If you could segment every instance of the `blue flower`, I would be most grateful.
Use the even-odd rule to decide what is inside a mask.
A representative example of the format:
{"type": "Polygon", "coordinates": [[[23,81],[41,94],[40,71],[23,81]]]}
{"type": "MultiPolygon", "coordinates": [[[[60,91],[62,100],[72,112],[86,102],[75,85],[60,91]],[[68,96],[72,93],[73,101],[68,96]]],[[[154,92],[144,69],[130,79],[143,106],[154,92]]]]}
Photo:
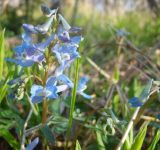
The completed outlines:
{"type": "Polygon", "coordinates": [[[15,54],[15,59],[8,58],[6,59],[7,61],[16,63],[16,64],[21,66],[23,67],[27,67],[32,66],[35,62],[42,63],[40,62],[44,61],[44,52],[45,50],[48,46],[53,40],[54,39],[54,35],[51,36],[44,42],[36,44],[30,44],[26,43],[26,41],[23,42],[22,45],[20,45],[14,48],[15,54]]]}
{"type": "Polygon", "coordinates": [[[37,32],[35,29],[35,28],[36,27],[31,24],[23,24],[22,26],[25,32],[25,33],[30,34],[36,34],[37,32]]]}
{"type": "Polygon", "coordinates": [[[129,102],[130,103],[132,107],[139,107],[143,105],[143,104],[138,97],[134,97],[130,99],[129,102]]]}
{"type": "Polygon", "coordinates": [[[40,85],[32,85],[31,90],[31,99],[32,103],[39,103],[43,101],[43,99],[47,98],[48,99],[54,99],[58,98],[57,89],[56,85],[54,85],[55,81],[54,81],[52,85],[51,83],[51,79],[49,78],[46,83],[46,86],[44,87],[40,85]]]}
{"type": "Polygon", "coordinates": [[[77,46],[78,48],[79,43],[83,40],[82,36],[75,36],[71,37],[69,36],[69,32],[67,31],[66,31],[62,32],[62,33],[58,35],[59,40],[62,42],[77,46]]]}
{"type": "Polygon", "coordinates": [[[29,144],[27,146],[25,150],[34,150],[34,149],[37,145],[39,141],[39,138],[38,137],[36,138],[29,144]]]}
{"type": "Polygon", "coordinates": [[[69,44],[56,44],[52,50],[55,54],[57,58],[59,63],[65,68],[70,66],[70,65],[76,58],[80,57],[79,53],[77,51],[77,47],[73,45],[69,44]]]}
{"type": "Polygon", "coordinates": [[[81,78],[78,83],[77,89],[77,93],[81,95],[85,98],[87,99],[91,99],[92,97],[92,96],[85,93],[84,92],[85,89],[87,88],[86,83],[88,82],[89,78],[85,76],[81,78]]]}
{"type": "Polygon", "coordinates": [[[35,26],[30,24],[23,24],[22,26],[25,31],[26,34],[38,34],[36,33],[46,34],[51,26],[54,18],[54,16],[51,16],[46,23],[43,23],[45,24],[35,26]]]}

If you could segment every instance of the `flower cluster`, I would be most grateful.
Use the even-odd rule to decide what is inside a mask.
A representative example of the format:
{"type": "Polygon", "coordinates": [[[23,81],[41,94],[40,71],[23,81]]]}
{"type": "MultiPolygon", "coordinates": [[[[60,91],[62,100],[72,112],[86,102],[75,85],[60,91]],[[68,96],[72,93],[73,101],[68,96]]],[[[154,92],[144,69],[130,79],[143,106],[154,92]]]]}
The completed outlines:
{"type": "MultiPolygon", "coordinates": [[[[78,49],[80,43],[83,39],[80,33],[81,29],[76,27],[72,28],[63,17],[62,15],[58,13],[58,9],[51,10],[51,9],[44,5],[41,7],[43,14],[49,19],[45,24],[35,26],[30,24],[23,24],[24,33],[22,35],[22,44],[18,46],[13,49],[15,53],[14,58],[15,59],[7,58],[7,61],[12,62],[23,67],[30,67],[34,65],[41,66],[45,71],[45,75],[46,79],[43,79],[43,85],[38,85],[36,84],[32,85],[30,93],[31,93],[31,99],[33,103],[39,103],[46,99],[54,99],[58,98],[58,94],[71,89],[74,87],[73,81],[69,79],[65,73],[65,70],[68,69],[75,59],[80,57],[78,49]],[[49,68],[52,64],[55,59],[52,59],[55,57],[57,60],[59,65],[51,75],[49,72],[49,68]],[[41,42],[34,43],[33,36],[35,34],[44,38],[41,42]]],[[[83,96],[88,99],[93,98],[85,93],[84,92],[88,78],[83,76],[79,81],[77,89],[77,93],[83,96]]]]}

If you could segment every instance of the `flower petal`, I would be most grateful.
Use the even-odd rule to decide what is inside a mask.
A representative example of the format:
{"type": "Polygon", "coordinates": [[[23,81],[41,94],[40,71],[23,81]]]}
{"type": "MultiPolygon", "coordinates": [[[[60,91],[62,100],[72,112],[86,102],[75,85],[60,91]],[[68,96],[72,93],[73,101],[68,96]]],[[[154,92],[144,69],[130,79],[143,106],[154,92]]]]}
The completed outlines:
{"type": "Polygon", "coordinates": [[[39,138],[38,137],[34,139],[31,143],[27,145],[26,150],[34,150],[34,149],[37,145],[39,141],[39,138]]]}
{"type": "Polygon", "coordinates": [[[22,26],[26,33],[34,34],[38,32],[36,31],[34,26],[30,24],[23,24],[22,26]]]}
{"type": "Polygon", "coordinates": [[[68,85],[59,85],[61,86],[57,86],[57,93],[65,91],[69,88],[68,85]]]}
{"type": "Polygon", "coordinates": [[[55,76],[51,76],[47,79],[46,86],[51,86],[56,85],[56,77],[55,76]]]}
{"type": "Polygon", "coordinates": [[[81,78],[78,83],[77,91],[84,91],[85,90],[87,86],[86,85],[89,79],[87,76],[85,76],[81,78]]]}
{"type": "Polygon", "coordinates": [[[134,97],[130,99],[129,102],[130,103],[132,107],[139,107],[143,105],[143,104],[138,97],[134,97]]]}
{"type": "Polygon", "coordinates": [[[6,58],[5,60],[9,62],[11,62],[16,63],[16,64],[21,66],[24,67],[29,67],[33,65],[34,63],[34,61],[32,60],[25,60],[23,59],[19,60],[21,59],[16,59],[6,58]]]}
{"type": "Polygon", "coordinates": [[[57,89],[57,87],[55,86],[46,86],[47,97],[50,99],[54,99],[58,98],[57,89]]]}
{"type": "Polygon", "coordinates": [[[87,94],[83,92],[77,92],[85,98],[88,99],[92,99],[93,97],[92,96],[87,94]]]}
{"type": "Polygon", "coordinates": [[[36,26],[35,29],[36,31],[41,33],[42,34],[46,34],[51,26],[54,18],[54,16],[51,16],[47,22],[41,25],[36,26]]]}
{"type": "Polygon", "coordinates": [[[73,82],[65,75],[63,74],[59,76],[58,75],[57,80],[62,82],[63,83],[67,85],[71,88],[73,88],[74,84],[73,86],[73,82]]]}
{"type": "Polygon", "coordinates": [[[31,100],[33,104],[37,103],[41,103],[42,102],[44,97],[42,96],[31,96],[31,100]]]}
{"type": "Polygon", "coordinates": [[[42,91],[43,89],[44,88],[40,85],[34,85],[36,84],[32,85],[31,90],[30,92],[32,96],[35,96],[38,91],[42,91]]]}

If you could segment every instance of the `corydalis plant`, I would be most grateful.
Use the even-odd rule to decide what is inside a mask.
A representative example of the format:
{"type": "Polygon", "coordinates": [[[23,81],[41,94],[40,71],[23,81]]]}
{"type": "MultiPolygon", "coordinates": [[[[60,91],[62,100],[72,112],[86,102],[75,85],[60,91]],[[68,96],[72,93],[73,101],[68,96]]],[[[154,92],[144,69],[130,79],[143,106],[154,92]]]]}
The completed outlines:
{"type": "MultiPolygon", "coordinates": [[[[51,10],[51,9],[44,5],[41,7],[44,15],[48,18],[47,22],[41,25],[36,26],[29,24],[23,24],[24,33],[22,35],[22,44],[14,48],[14,58],[7,58],[6,60],[22,67],[22,68],[34,66],[38,66],[39,70],[43,70],[44,74],[42,76],[39,72],[38,78],[41,84],[36,84],[36,83],[31,86],[30,95],[31,100],[33,104],[38,103],[43,103],[43,109],[42,122],[45,123],[47,119],[47,112],[48,108],[47,103],[48,100],[54,100],[58,98],[62,93],[67,92],[73,89],[74,85],[71,79],[65,74],[65,70],[67,70],[75,60],[80,57],[78,49],[80,43],[83,39],[81,35],[81,29],[76,27],[72,28],[63,17],[62,15],[58,13],[58,9],[51,10]],[[33,43],[33,35],[35,35],[43,37],[42,41],[37,43],[33,43]],[[56,60],[58,63],[58,65],[53,72],[51,69],[56,60]]],[[[77,89],[77,93],[88,99],[92,97],[84,92],[88,78],[83,76],[79,81],[77,89]]],[[[34,73],[32,76],[33,77],[37,76],[34,73]]]]}

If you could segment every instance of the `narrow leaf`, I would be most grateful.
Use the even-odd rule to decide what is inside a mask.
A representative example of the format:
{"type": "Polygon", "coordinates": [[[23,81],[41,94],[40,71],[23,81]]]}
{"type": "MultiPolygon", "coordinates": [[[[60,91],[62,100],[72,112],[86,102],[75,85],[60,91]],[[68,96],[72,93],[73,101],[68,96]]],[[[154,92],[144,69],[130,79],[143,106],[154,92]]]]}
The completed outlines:
{"type": "Polygon", "coordinates": [[[76,141],[76,150],[81,150],[81,147],[77,139],[76,141]]]}
{"type": "Polygon", "coordinates": [[[5,30],[3,30],[0,34],[0,80],[1,80],[3,76],[3,72],[4,66],[3,67],[4,63],[4,59],[5,55],[4,48],[4,36],[5,30]]]}
{"type": "Polygon", "coordinates": [[[105,146],[102,139],[101,132],[97,131],[96,130],[96,135],[97,139],[98,147],[99,150],[105,150],[105,146]]]}
{"type": "Polygon", "coordinates": [[[11,133],[6,129],[1,129],[0,133],[0,137],[1,136],[7,141],[10,146],[16,150],[20,149],[19,148],[19,144],[18,143],[11,133]]]}
{"type": "Polygon", "coordinates": [[[141,127],[138,134],[137,135],[134,140],[134,142],[131,147],[131,150],[141,150],[143,142],[145,138],[148,124],[149,124],[149,122],[145,122],[141,127]]]}
{"type": "Polygon", "coordinates": [[[156,145],[160,139],[160,129],[159,129],[156,134],[151,144],[148,149],[149,150],[155,150],[156,145]]]}

